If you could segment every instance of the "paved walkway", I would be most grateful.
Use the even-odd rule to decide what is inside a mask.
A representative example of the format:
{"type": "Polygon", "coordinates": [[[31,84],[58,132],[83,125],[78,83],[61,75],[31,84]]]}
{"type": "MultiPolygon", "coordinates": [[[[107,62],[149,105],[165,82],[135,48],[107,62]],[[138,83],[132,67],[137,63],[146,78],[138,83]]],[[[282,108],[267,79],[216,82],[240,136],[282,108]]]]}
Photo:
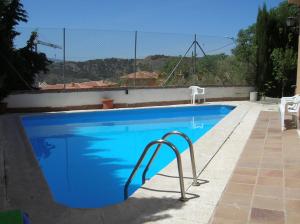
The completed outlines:
{"type": "Polygon", "coordinates": [[[261,112],[250,137],[242,153],[233,173],[211,218],[210,224],[259,224],[263,223],[270,224],[300,224],[300,139],[295,129],[290,129],[282,133],[280,130],[280,126],[278,113],[270,112],[261,112]]]}

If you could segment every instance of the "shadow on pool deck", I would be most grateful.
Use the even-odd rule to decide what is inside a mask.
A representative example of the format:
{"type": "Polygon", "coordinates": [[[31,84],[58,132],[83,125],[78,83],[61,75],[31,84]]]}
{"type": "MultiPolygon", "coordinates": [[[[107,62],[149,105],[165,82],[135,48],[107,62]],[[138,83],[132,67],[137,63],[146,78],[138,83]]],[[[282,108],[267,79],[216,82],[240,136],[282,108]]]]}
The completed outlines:
{"type": "Polygon", "coordinates": [[[103,209],[102,217],[103,223],[143,223],[151,221],[156,221],[166,219],[171,217],[172,215],[167,213],[169,212],[167,211],[180,209],[184,206],[184,202],[179,201],[177,198],[170,198],[166,197],[160,198],[150,197],[152,198],[130,198],[125,202],[118,205],[103,209]],[[125,205],[126,209],[123,209],[125,205]]]}
{"type": "MultiPolygon", "coordinates": [[[[152,197],[140,198],[132,197],[122,203],[108,207],[92,209],[74,209],[65,207],[54,202],[50,191],[36,160],[24,138],[18,122],[18,117],[13,115],[8,115],[0,117],[0,133],[4,141],[0,141],[0,148],[5,148],[6,166],[8,176],[7,183],[7,187],[8,203],[0,204],[0,210],[15,209],[21,209],[28,213],[33,224],[42,224],[79,223],[97,224],[100,223],[141,223],[165,219],[172,215],[167,212],[183,208],[185,204],[176,197],[170,195],[166,192],[167,197],[161,198],[152,197]]],[[[2,190],[0,196],[1,202],[4,197],[2,190]]]]}

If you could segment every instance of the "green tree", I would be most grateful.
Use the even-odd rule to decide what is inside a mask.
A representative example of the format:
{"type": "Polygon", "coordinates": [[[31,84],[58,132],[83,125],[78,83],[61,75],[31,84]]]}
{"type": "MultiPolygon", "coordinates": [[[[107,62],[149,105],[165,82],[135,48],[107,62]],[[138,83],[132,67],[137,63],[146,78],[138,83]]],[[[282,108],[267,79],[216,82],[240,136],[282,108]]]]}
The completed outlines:
{"type": "Polygon", "coordinates": [[[20,49],[15,49],[14,44],[14,38],[21,34],[14,28],[21,22],[27,22],[27,14],[19,0],[14,0],[8,1],[5,0],[0,3],[0,77],[0,101],[13,90],[30,89],[34,88],[32,85],[34,82],[36,74],[41,71],[47,72],[47,67],[50,63],[45,54],[36,52],[34,50],[34,42],[36,35],[34,32],[29,39],[26,46],[20,49]]]}
{"type": "Polygon", "coordinates": [[[256,27],[256,43],[257,47],[256,60],[257,65],[256,70],[256,85],[258,89],[259,92],[264,91],[264,84],[265,82],[271,80],[270,76],[272,72],[270,61],[270,44],[269,40],[271,32],[270,31],[270,17],[265,4],[264,4],[263,8],[260,8],[258,13],[256,27]]]}
{"type": "Polygon", "coordinates": [[[254,24],[247,28],[239,31],[236,42],[236,46],[232,51],[232,53],[235,57],[236,61],[235,68],[239,70],[240,74],[240,78],[245,80],[246,82],[247,83],[253,85],[255,80],[257,64],[256,56],[257,54],[257,47],[255,37],[256,39],[256,25],[254,24]]]}
{"type": "Polygon", "coordinates": [[[260,87],[260,91],[265,91],[268,95],[277,97],[283,95],[291,93],[291,88],[286,88],[284,87],[295,83],[296,68],[291,61],[287,62],[287,61],[280,62],[277,60],[285,60],[281,56],[288,54],[288,56],[297,55],[297,39],[298,33],[286,26],[286,21],[289,16],[296,16],[298,11],[297,7],[288,4],[287,1],[283,1],[278,7],[274,8],[267,12],[266,7],[260,9],[257,20],[257,31],[256,35],[258,48],[257,55],[258,62],[257,67],[257,81],[259,81],[258,86],[260,87]],[[273,88],[269,88],[267,92],[265,89],[265,84],[272,83],[273,88]],[[279,75],[282,62],[284,65],[285,72],[279,75]],[[283,93],[277,89],[279,89],[285,92],[283,93]],[[284,76],[286,77],[277,78],[280,76],[284,76]],[[286,48],[290,50],[285,51],[286,48]],[[289,68],[285,66],[291,66],[289,68]],[[283,82],[282,80],[287,80],[283,82]]]}
{"type": "Polygon", "coordinates": [[[247,28],[239,31],[236,42],[236,46],[232,51],[233,55],[235,55],[237,60],[244,62],[254,67],[256,67],[256,52],[257,48],[255,39],[256,31],[256,26],[253,24],[247,28]]]}
{"type": "Polygon", "coordinates": [[[297,55],[293,49],[291,48],[275,48],[272,53],[271,57],[273,64],[273,73],[275,80],[281,83],[281,96],[285,95],[284,94],[284,90],[286,86],[286,82],[288,81],[289,77],[287,74],[289,74],[295,70],[297,66],[297,55]]]}

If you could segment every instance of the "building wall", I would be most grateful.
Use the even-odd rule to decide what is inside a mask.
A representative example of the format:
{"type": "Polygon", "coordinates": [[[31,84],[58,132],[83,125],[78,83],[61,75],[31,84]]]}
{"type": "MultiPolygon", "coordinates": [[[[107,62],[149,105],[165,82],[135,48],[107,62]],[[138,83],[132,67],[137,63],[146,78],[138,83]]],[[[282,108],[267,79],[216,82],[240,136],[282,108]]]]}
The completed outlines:
{"type": "MultiPolygon", "coordinates": [[[[54,91],[22,92],[9,95],[4,101],[8,103],[8,108],[58,108],[82,106],[93,105],[101,105],[102,98],[109,98],[113,99],[115,104],[125,104],[125,105],[146,103],[186,101],[190,100],[190,90],[187,88],[136,88],[134,89],[128,89],[128,94],[126,94],[126,89],[103,89],[101,90],[97,89],[91,90],[68,90],[54,91]]],[[[215,100],[227,98],[228,99],[249,99],[249,92],[253,91],[254,87],[206,87],[206,98],[215,100]]]]}

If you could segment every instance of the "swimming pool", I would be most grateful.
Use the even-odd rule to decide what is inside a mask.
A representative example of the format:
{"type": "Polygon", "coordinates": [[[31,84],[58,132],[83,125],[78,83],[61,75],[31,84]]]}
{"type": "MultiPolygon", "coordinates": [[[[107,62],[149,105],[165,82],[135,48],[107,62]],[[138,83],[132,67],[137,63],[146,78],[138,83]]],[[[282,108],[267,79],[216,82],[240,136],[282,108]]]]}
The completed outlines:
{"type": "MultiPolygon", "coordinates": [[[[160,108],[134,109],[73,113],[61,113],[26,116],[22,116],[22,122],[33,149],[36,158],[50,189],[54,200],[69,207],[78,208],[90,208],[101,207],[118,203],[124,200],[123,190],[127,179],[145,147],[150,141],[159,139],[167,132],[177,130],[187,134],[194,143],[232,110],[232,106],[215,105],[209,106],[164,107],[160,108]]],[[[168,150],[162,149],[148,172],[147,178],[150,178],[167,165],[176,157],[168,150]]],[[[151,154],[150,152],[144,163],[129,187],[129,196],[141,186],[141,174],[151,154]]],[[[172,136],[167,139],[174,143],[182,153],[188,147],[186,141],[178,136],[172,136]]]]}

